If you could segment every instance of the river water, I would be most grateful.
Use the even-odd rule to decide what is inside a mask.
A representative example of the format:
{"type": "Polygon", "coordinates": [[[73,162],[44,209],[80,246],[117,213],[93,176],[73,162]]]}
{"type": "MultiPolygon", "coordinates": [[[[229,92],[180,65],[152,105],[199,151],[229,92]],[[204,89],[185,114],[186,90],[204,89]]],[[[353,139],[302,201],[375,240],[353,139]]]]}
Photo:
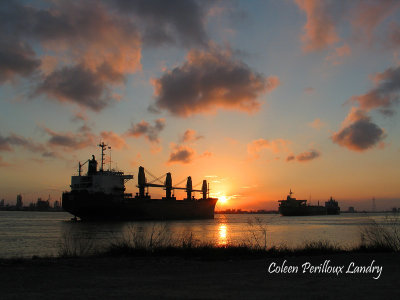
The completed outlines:
{"type": "Polygon", "coordinates": [[[216,214],[214,220],[202,220],[155,222],[123,222],[113,223],[75,222],[70,220],[71,215],[63,212],[0,211],[0,258],[13,257],[50,256],[57,255],[66,247],[96,249],[124,239],[149,241],[151,235],[154,243],[191,241],[211,243],[217,245],[239,244],[244,243],[265,247],[284,245],[291,247],[301,246],[304,242],[324,240],[343,246],[352,246],[360,243],[360,233],[362,228],[370,223],[372,219],[378,222],[384,222],[387,215],[383,213],[369,214],[343,214],[335,216],[317,216],[285,217],[274,214],[216,214]]]}

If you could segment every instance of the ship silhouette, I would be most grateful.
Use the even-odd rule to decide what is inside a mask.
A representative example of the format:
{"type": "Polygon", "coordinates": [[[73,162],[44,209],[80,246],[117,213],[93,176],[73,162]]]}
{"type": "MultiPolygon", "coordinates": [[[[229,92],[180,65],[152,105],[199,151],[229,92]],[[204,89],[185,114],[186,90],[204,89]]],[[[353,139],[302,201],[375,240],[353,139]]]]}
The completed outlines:
{"type": "Polygon", "coordinates": [[[289,194],[285,200],[278,200],[279,204],[279,213],[284,216],[297,216],[320,215],[335,215],[340,214],[340,208],[337,201],[336,201],[331,197],[329,201],[325,202],[325,206],[315,205],[311,205],[307,204],[307,200],[298,200],[292,197],[292,191],[290,190],[289,194]]]}
{"type": "MultiPolygon", "coordinates": [[[[193,189],[191,176],[187,177],[186,187],[173,187],[171,173],[167,173],[163,183],[147,182],[145,169],[140,165],[137,178],[139,191],[133,198],[132,193],[125,193],[125,183],[133,179],[133,175],[113,170],[104,170],[105,149],[108,146],[102,143],[98,145],[101,149],[101,163],[98,171],[97,166],[98,164],[94,155],[83,164],[79,162],[78,175],[71,177],[71,190],[63,193],[62,198],[62,206],[64,210],[72,214],[76,220],[77,216],[82,220],[95,220],[99,221],[106,220],[168,220],[191,219],[213,219],[215,206],[218,199],[209,197],[209,188],[206,180],[203,180],[201,190],[193,189]],[[149,187],[163,188],[166,192],[164,197],[160,199],[152,199],[148,192],[149,187]],[[173,190],[186,190],[186,198],[178,201],[173,194],[173,190]],[[82,167],[88,162],[88,173],[82,176],[82,167]],[[194,199],[193,192],[200,192],[202,196],[200,199],[194,199]]],[[[157,177],[155,181],[161,181],[157,177]]]]}

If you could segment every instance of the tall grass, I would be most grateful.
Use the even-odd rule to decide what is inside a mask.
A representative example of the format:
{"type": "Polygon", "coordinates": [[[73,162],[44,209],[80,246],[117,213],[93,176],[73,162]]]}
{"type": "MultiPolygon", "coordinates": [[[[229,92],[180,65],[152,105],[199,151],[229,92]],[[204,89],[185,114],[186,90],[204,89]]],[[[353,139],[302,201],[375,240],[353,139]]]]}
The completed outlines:
{"type": "Polygon", "coordinates": [[[383,222],[379,223],[375,219],[370,219],[369,223],[361,228],[360,231],[361,243],[360,247],[368,249],[372,249],[397,252],[400,251],[400,216],[397,212],[395,214],[386,216],[383,222]]]}
{"type": "Polygon", "coordinates": [[[63,257],[80,257],[92,255],[96,251],[97,251],[94,245],[94,241],[90,237],[86,237],[71,231],[67,231],[62,234],[58,247],[58,256],[63,257]]]}
{"type": "Polygon", "coordinates": [[[341,246],[327,240],[307,241],[295,248],[286,245],[268,246],[268,224],[257,218],[250,219],[248,223],[250,228],[247,241],[239,243],[231,243],[220,245],[215,242],[202,242],[194,236],[193,232],[186,232],[179,235],[173,235],[169,228],[167,223],[162,224],[158,223],[146,228],[136,225],[129,226],[120,238],[114,238],[109,244],[102,247],[95,247],[93,242],[89,239],[66,232],[61,239],[59,250],[59,256],[69,256],[108,255],[112,256],[125,255],[163,255],[215,257],[226,258],[232,256],[251,256],[255,257],[269,255],[303,255],[326,254],[345,252],[376,251],[385,251],[396,252],[400,251],[400,215],[387,216],[384,222],[379,223],[372,219],[368,224],[362,227],[360,232],[361,242],[358,246],[350,247],[341,246]]]}

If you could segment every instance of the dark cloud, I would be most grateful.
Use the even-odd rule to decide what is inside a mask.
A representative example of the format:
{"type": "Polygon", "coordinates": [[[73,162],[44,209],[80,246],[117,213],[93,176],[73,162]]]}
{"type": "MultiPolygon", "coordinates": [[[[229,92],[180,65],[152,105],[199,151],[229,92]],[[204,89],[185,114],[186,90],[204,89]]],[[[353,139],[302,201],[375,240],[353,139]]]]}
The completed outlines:
{"type": "Polygon", "coordinates": [[[29,76],[38,68],[40,64],[40,60],[36,59],[34,52],[28,44],[18,41],[14,39],[5,38],[0,36],[0,83],[9,80],[13,79],[16,75],[23,76],[29,76]]]}
{"type": "Polygon", "coordinates": [[[286,159],[287,162],[295,160],[295,156],[293,155],[289,155],[286,159]]]}
{"type": "Polygon", "coordinates": [[[170,155],[168,162],[169,164],[176,163],[188,164],[192,162],[196,154],[195,150],[187,146],[181,145],[176,145],[173,149],[170,155]]]}
{"type": "Polygon", "coordinates": [[[380,128],[375,124],[371,121],[370,117],[366,115],[362,110],[353,109],[349,114],[343,125],[341,130],[338,132],[333,134],[331,138],[333,142],[339,145],[347,148],[351,150],[361,152],[371,148],[375,146],[385,138],[384,130],[380,128]]]}
{"type": "Polygon", "coordinates": [[[61,147],[65,150],[76,150],[92,146],[96,144],[97,138],[95,135],[90,132],[81,132],[77,133],[69,132],[56,132],[48,128],[44,128],[44,130],[50,137],[47,143],[51,147],[61,147]]]}
{"type": "Polygon", "coordinates": [[[8,141],[7,137],[4,137],[0,135],[0,151],[12,151],[12,149],[9,142],[8,141]]]}
{"type": "Polygon", "coordinates": [[[13,150],[12,146],[16,146],[21,147],[29,151],[34,152],[43,152],[45,151],[45,147],[41,144],[40,143],[36,143],[30,139],[28,139],[22,136],[17,135],[13,133],[9,134],[11,135],[5,137],[1,136],[0,137],[0,151],[11,151],[13,150]]]}
{"type": "Polygon", "coordinates": [[[208,51],[201,51],[193,50],[189,52],[187,59],[182,65],[166,72],[161,78],[154,80],[156,100],[156,108],[168,110],[173,114],[183,117],[187,117],[196,113],[205,113],[212,112],[219,108],[236,109],[249,112],[255,111],[260,108],[261,104],[258,100],[258,96],[268,91],[272,90],[279,85],[279,79],[275,77],[266,78],[261,74],[253,72],[249,67],[242,62],[234,59],[229,51],[223,51],[214,47],[214,48],[208,51]]]}
{"type": "Polygon", "coordinates": [[[136,137],[145,136],[150,142],[159,143],[159,139],[158,136],[160,132],[164,129],[165,125],[165,120],[161,118],[156,120],[155,121],[153,126],[149,123],[143,120],[140,122],[136,124],[132,124],[130,129],[125,133],[129,136],[133,136],[136,137]]]}
{"type": "Polygon", "coordinates": [[[321,155],[319,151],[315,150],[309,150],[311,151],[300,153],[300,154],[296,156],[296,160],[300,162],[306,162],[317,158],[321,155]]]}
{"type": "Polygon", "coordinates": [[[209,11],[216,4],[212,1],[182,0],[171,0],[99,1],[92,0],[76,1],[52,1],[43,3],[33,1],[27,4],[12,0],[0,2],[0,74],[0,84],[17,76],[33,76],[38,85],[33,95],[45,94],[50,100],[72,103],[96,111],[100,111],[115,101],[110,90],[117,84],[123,84],[127,75],[140,69],[141,49],[143,42],[155,46],[167,43],[177,43],[186,46],[208,46],[208,39],[205,29],[205,20],[209,11]],[[32,49],[38,49],[36,54],[32,49]]]}
{"type": "Polygon", "coordinates": [[[36,93],[44,93],[51,97],[55,98],[62,102],[72,102],[84,107],[89,108],[95,111],[99,111],[108,105],[111,99],[108,87],[105,81],[104,82],[98,74],[87,69],[81,65],[70,67],[65,67],[59,70],[57,70],[45,77],[44,81],[39,86],[36,91],[36,93]]]}
{"type": "Polygon", "coordinates": [[[211,1],[181,0],[171,0],[167,1],[161,0],[117,0],[115,1],[107,1],[111,4],[114,5],[124,13],[133,14],[135,18],[139,19],[138,25],[141,29],[144,43],[150,45],[156,45],[172,43],[179,43],[185,46],[206,46],[208,38],[205,29],[205,20],[208,9],[211,5],[211,1]]]}
{"type": "Polygon", "coordinates": [[[0,33],[0,81],[4,81],[17,75],[28,76],[35,70],[40,69],[42,77],[36,75],[35,79],[39,82],[35,95],[43,93],[52,99],[71,102],[93,110],[98,111],[109,105],[113,100],[108,91],[115,84],[122,84],[126,74],[131,73],[140,68],[141,46],[140,34],[132,20],[109,10],[107,6],[98,1],[87,0],[78,2],[69,2],[61,1],[51,2],[49,6],[29,5],[24,5],[14,1],[7,1],[7,4],[0,4],[0,25],[2,29],[0,33]],[[41,57],[42,63],[39,68],[40,61],[32,50],[33,46],[40,48],[43,54],[41,57]],[[45,63],[52,60],[51,64],[45,63]]]}
{"type": "Polygon", "coordinates": [[[391,115],[394,113],[393,108],[394,104],[397,104],[399,100],[400,84],[400,66],[395,68],[390,68],[381,73],[377,73],[374,77],[374,81],[376,82],[376,87],[372,89],[365,94],[357,96],[353,96],[350,100],[352,102],[358,102],[361,109],[367,110],[376,109],[381,109],[380,111],[386,115],[391,115]]]}

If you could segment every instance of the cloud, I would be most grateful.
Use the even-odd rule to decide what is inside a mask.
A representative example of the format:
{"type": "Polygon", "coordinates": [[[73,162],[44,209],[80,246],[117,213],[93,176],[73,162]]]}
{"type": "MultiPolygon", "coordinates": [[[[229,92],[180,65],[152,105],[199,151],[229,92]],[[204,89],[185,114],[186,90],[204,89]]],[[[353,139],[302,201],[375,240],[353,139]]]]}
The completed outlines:
{"type": "Polygon", "coordinates": [[[375,146],[379,143],[385,138],[385,134],[384,130],[380,128],[375,124],[371,120],[369,116],[367,116],[365,112],[359,109],[353,107],[349,114],[343,123],[341,129],[337,132],[333,134],[331,138],[333,142],[341,146],[349,149],[349,150],[361,152],[369,149],[375,146]]]}
{"type": "Polygon", "coordinates": [[[112,131],[102,131],[100,134],[101,138],[108,144],[108,146],[112,147],[112,149],[121,149],[127,147],[127,145],[124,139],[124,138],[117,134],[112,131]]]}
{"type": "Polygon", "coordinates": [[[50,147],[61,147],[65,150],[71,151],[76,150],[82,149],[88,147],[90,147],[96,144],[97,137],[93,133],[89,132],[81,132],[77,133],[69,132],[56,132],[48,128],[43,128],[46,133],[51,137],[47,142],[50,147]]]}
{"type": "Polygon", "coordinates": [[[304,34],[302,38],[304,45],[304,51],[308,52],[313,51],[322,50],[339,40],[335,26],[335,19],[332,15],[332,2],[313,0],[294,0],[299,7],[299,8],[305,12],[307,16],[307,21],[304,27],[304,34]]]}
{"type": "Polygon", "coordinates": [[[400,85],[400,66],[394,68],[389,68],[383,72],[375,74],[374,79],[376,86],[365,94],[354,96],[348,101],[353,102],[358,102],[361,109],[368,111],[372,109],[380,109],[381,112],[387,115],[392,115],[394,112],[393,105],[398,103],[399,99],[400,85]]]}
{"type": "Polygon", "coordinates": [[[12,151],[11,145],[10,144],[7,138],[8,137],[2,137],[4,136],[0,135],[0,151],[12,151]]]}
{"type": "Polygon", "coordinates": [[[186,142],[193,142],[198,140],[204,138],[204,136],[199,135],[198,136],[196,131],[192,129],[187,129],[183,135],[181,139],[181,141],[185,143],[186,142]]]}
{"type": "Polygon", "coordinates": [[[353,17],[351,18],[353,26],[358,30],[362,31],[364,34],[370,38],[374,32],[376,27],[399,7],[400,3],[396,0],[387,0],[383,1],[379,0],[371,0],[369,1],[359,1],[356,8],[353,12],[353,17]]]}
{"type": "Polygon", "coordinates": [[[343,45],[343,46],[335,48],[334,52],[329,54],[325,59],[327,61],[333,65],[338,65],[343,63],[344,61],[344,57],[352,55],[351,54],[351,48],[346,44],[343,45]]]}
{"type": "Polygon", "coordinates": [[[126,75],[140,69],[141,45],[140,34],[132,20],[109,9],[99,1],[88,0],[77,2],[53,1],[49,6],[27,5],[20,4],[14,1],[7,1],[6,5],[0,4],[0,26],[7,29],[0,32],[1,47],[0,54],[0,82],[9,79],[17,75],[27,76],[40,69],[40,58],[32,49],[39,49],[43,59],[43,72],[36,75],[35,80],[39,83],[33,96],[43,93],[50,98],[63,102],[70,102],[97,111],[103,109],[114,100],[107,91],[116,84],[122,84],[126,75]]]}
{"type": "Polygon", "coordinates": [[[9,136],[5,137],[0,136],[0,151],[11,151],[13,150],[11,146],[18,146],[32,152],[44,152],[46,151],[45,147],[41,144],[40,143],[36,143],[30,139],[28,139],[22,136],[11,133],[9,136]]]}
{"type": "Polygon", "coordinates": [[[289,155],[286,159],[287,162],[294,160],[295,160],[295,156],[293,155],[289,155]]]}
{"type": "Polygon", "coordinates": [[[37,94],[44,93],[53,98],[57,99],[61,102],[69,102],[77,104],[83,107],[89,108],[95,111],[100,111],[108,105],[111,97],[106,83],[100,78],[96,72],[92,72],[81,65],[70,67],[65,67],[50,74],[44,80],[39,86],[36,91],[37,94]]]}
{"type": "Polygon", "coordinates": [[[311,151],[300,153],[300,154],[296,156],[296,160],[300,162],[305,162],[313,160],[319,157],[320,157],[321,153],[319,151],[315,150],[309,150],[311,151]]]}
{"type": "Polygon", "coordinates": [[[271,141],[260,138],[251,142],[247,145],[247,150],[250,155],[255,158],[259,158],[260,157],[259,153],[260,153],[262,149],[268,149],[274,153],[287,152],[288,150],[288,146],[291,142],[287,140],[282,139],[278,139],[272,140],[271,141]]]}
{"type": "Polygon", "coordinates": [[[319,119],[321,118],[317,118],[312,122],[308,123],[308,127],[309,126],[313,128],[318,130],[325,126],[326,124],[319,119]]]}
{"type": "Polygon", "coordinates": [[[0,34],[0,83],[5,81],[12,80],[16,75],[23,76],[28,76],[32,74],[40,65],[40,59],[35,58],[35,54],[29,45],[23,42],[19,42],[13,38],[1,38],[0,34]]]}
{"type": "Polygon", "coordinates": [[[272,90],[278,86],[280,82],[278,77],[272,77],[266,78],[261,74],[253,72],[249,67],[242,62],[233,58],[230,51],[223,51],[215,47],[207,51],[192,50],[188,53],[187,60],[180,66],[168,71],[160,78],[153,80],[155,89],[156,107],[161,110],[167,110],[176,116],[187,117],[194,114],[214,112],[217,108],[232,109],[249,112],[253,112],[259,110],[261,104],[257,98],[262,94],[272,90]]]}
{"type": "Polygon", "coordinates": [[[127,131],[126,135],[130,136],[137,137],[143,136],[151,142],[155,143],[159,143],[160,142],[158,136],[160,132],[164,129],[165,125],[165,119],[161,118],[156,120],[155,119],[154,125],[149,124],[149,123],[143,120],[140,122],[136,124],[132,124],[130,129],[127,131]]]}
{"type": "Polygon", "coordinates": [[[213,156],[213,153],[209,151],[205,151],[199,156],[202,158],[206,157],[210,157],[213,156]]]}
{"type": "MultiPolygon", "coordinates": [[[[377,27],[400,7],[400,3],[395,0],[385,0],[387,1],[376,0],[360,1],[362,0],[346,1],[341,1],[299,0],[295,0],[295,2],[301,10],[305,12],[307,17],[307,21],[304,27],[304,33],[302,37],[304,51],[308,52],[324,50],[341,40],[338,34],[338,29],[339,25],[342,27],[348,23],[353,31],[353,35],[356,36],[358,41],[363,41],[367,36],[367,42],[371,41],[377,27]]],[[[332,54],[337,57],[336,51],[332,54]]],[[[350,30],[342,31],[341,32],[349,32],[350,30]]]]}
{"type": "Polygon", "coordinates": [[[174,145],[168,161],[168,164],[178,163],[187,164],[191,163],[194,159],[196,155],[196,151],[190,147],[185,145],[174,145]]]}
{"type": "Polygon", "coordinates": [[[400,46],[400,25],[396,23],[393,23],[390,28],[389,31],[389,36],[388,43],[387,43],[389,47],[393,47],[396,48],[400,46]]]}
{"type": "Polygon", "coordinates": [[[188,47],[191,46],[206,46],[208,39],[205,29],[205,25],[206,17],[212,2],[208,1],[203,1],[187,0],[183,1],[177,0],[168,1],[158,0],[142,0],[132,1],[118,0],[109,2],[118,8],[122,12],[126,14],[130,14],[139,19],[138,25],[141,29],[144,43],[152,46],[172,43],[174,44],[178,43],[188,47]]]}

